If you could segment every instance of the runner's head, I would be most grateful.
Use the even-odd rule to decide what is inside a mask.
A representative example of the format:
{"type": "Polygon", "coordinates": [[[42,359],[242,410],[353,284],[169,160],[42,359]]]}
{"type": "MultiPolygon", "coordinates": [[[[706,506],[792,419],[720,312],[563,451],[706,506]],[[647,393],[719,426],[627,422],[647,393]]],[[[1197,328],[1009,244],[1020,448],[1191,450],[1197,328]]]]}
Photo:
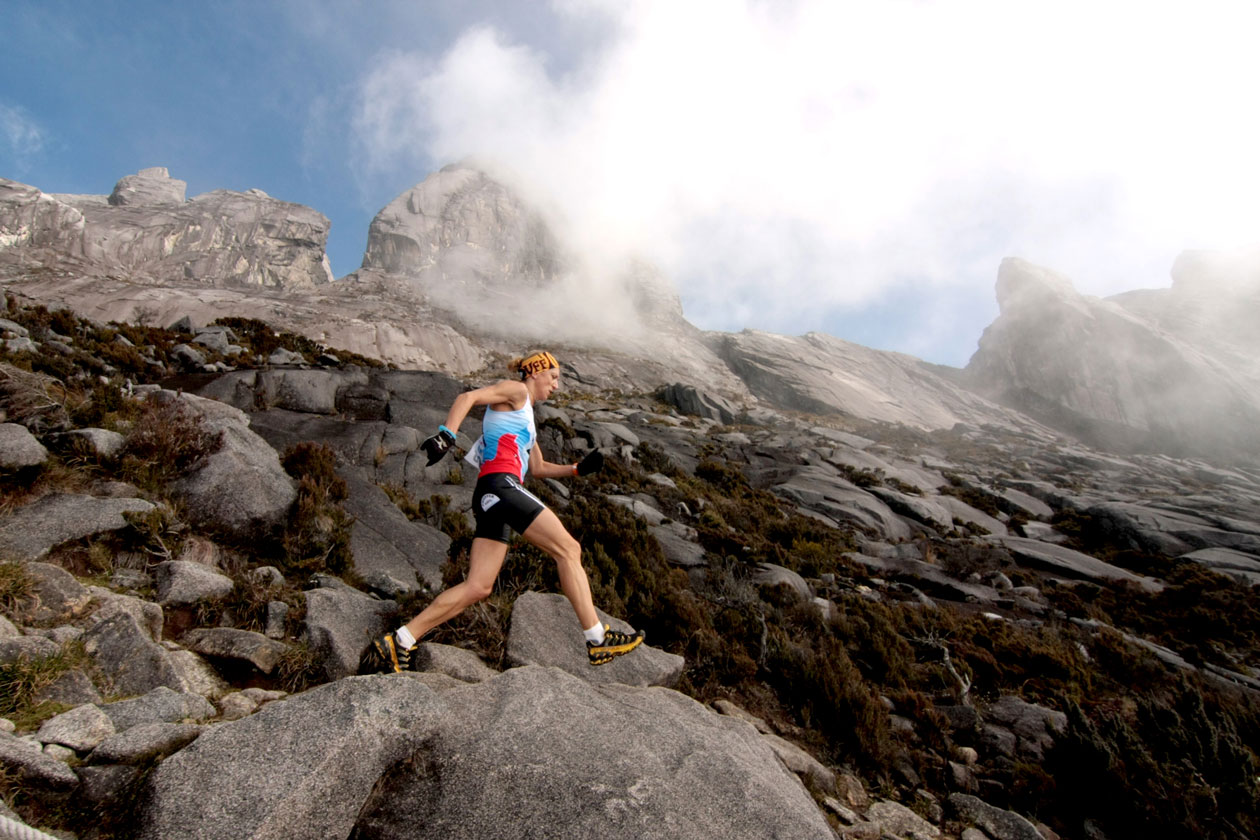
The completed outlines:
{"type": "Polygon", "coordinates": [[[528,385],[535,400],[547,399],[559,386],[559,363],[548,351],[538,351],[521,358],[513,359],[508,366],[511,372],[519,374],[521,380],[528,385]]]}

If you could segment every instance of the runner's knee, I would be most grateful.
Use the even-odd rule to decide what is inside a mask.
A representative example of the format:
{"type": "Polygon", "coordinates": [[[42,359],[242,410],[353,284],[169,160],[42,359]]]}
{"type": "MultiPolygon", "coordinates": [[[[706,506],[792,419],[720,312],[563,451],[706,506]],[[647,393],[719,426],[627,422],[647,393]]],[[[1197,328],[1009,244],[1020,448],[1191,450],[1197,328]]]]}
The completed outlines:
{"type": "Polygon", "coordinates": [[[489,582],[482,582],[470,580],[465,580],[465,601],[470,604],[483,600],[489,597],[493,590],[493,581],[489,582]]]}
{"type": "Polygon", "coordinates": [[[557,563],[578,567],[581,567],[581,547],[577,540],[566,534],[565,539],[561,541],[554,551],[553,556],[557,563]]]}

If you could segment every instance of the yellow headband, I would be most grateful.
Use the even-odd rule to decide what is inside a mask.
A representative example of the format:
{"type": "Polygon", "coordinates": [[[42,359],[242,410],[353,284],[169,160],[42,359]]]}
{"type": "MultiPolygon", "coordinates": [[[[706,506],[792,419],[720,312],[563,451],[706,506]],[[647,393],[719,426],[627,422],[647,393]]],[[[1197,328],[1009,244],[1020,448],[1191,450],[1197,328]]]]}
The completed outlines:
{"type": "Polygon", "coordinates": [[[534,354],[522,360],[520,364],[520,372],[523,379],[529,376],[550,368],[557,368],[559,365],[555,358],[549,352],[543,351],[534,354]]]}

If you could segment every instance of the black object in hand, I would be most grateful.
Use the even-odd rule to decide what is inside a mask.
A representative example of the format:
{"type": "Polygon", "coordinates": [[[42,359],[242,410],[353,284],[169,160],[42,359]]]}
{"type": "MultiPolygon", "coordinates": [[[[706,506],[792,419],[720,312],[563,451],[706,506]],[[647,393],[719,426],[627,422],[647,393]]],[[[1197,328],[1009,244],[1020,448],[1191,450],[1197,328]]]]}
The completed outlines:
{"type": "Polygon", "coordinates": [[[428,465],[431,466],[440,461],[455,443],[456,439],[454,435],[443,427],[438,433],[424,441],[420,446],[428,454],[428,465]]]}
{"type": "Polygon", "coordinates": [[[577,466],[577,475],[583,476],[603,470],[605,460],[601,451],[597,449],[589,453],[577,466]]]}

